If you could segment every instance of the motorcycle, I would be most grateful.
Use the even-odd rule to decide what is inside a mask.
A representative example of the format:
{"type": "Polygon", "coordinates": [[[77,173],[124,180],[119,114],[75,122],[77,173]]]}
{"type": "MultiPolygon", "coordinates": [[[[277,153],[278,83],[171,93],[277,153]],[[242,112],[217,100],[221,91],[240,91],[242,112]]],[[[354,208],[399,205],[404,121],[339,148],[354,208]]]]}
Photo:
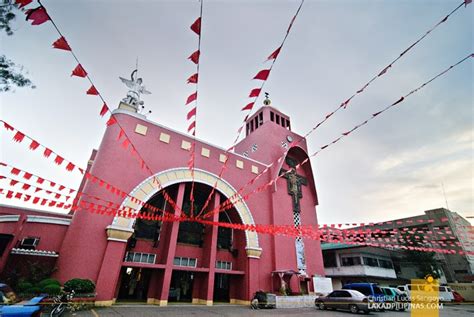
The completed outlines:
{"type": "Polygon", "coordinates": [[[74,297],[75,293],[73,289],[71,292],[58,295],[53,298],[53,304],[52,309],[50,315],[50,317],[60,317],[67,309],[71,310],[70,307],[71,302],[74,297]]]}

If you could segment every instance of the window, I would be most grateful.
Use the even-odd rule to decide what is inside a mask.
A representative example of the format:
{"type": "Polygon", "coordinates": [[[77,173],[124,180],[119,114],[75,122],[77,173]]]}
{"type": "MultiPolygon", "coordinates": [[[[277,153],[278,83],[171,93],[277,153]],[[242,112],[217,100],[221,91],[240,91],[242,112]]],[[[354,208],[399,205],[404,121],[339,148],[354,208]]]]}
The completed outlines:
{"type": "MultiPolygon", "coordinates": [[[[203,240],[203,233],[204,227],[202,224],[195,222],[184,221],[179,224],[178,237],[177,242],[199,246],[202,246],[203,240]]],[[[198,214],[201,209],[203,205],[200,198],[196,194],[195,198],[194,209],[194,215],[198,214]]],[[[186,201],[183,205],[182,209],[184,214],[189,217],[190,215],[191,204],[190,201],[186,201]]],[[[185,197],[189,197],[191,191],[187,189],[185,192],[185,197]]]]}
{"type": "Polygon", "coordinates": [[[254,130],[254,124],[253,120],[251,121],[250,122],[250,132],[253,132],[254,130]]]}
{"type": "MultiPolygon", "coordinates": [[[[232,244],[233,230],[230,228],[223,227],[219,226],[218,228],[217,247],[221,249],[229,249],[229,251],[232,247],[232,244]]],[[[227,213],[226,212],[223,212],[219,213],[219,222],[230,223],[231,223],[230,219],[227,213]]]]}
{"type": "Polygon", "coordinates": [[[342,266],[350,266],[361,265],[361,260],[359,256],[345,256],[347,257],[342,257],[341,260],[342,266]]]}
{"type": "Polygon", "coordinates": [[[21,247],[27,249],[36,249],[36,247],[38,244],[40,240],[40,238],[38,237],[26,237],[22,239],[21,243],[21,247]]]}
{"type": "Polygon", "coordinates": [[[372,292],[369,286],[368,285],[366,286],[356,286],[351,288],[351,289],[356,290],[363,294],[367,296],[372,295],[372,292]]]}
{"type": "Polygon", "coordinates": [[[197,265],[197,259],[195,258],[179,257],[175,257],[173,263],[173,264],[177,266],[192,267],[196,267],[197,265]]]}
{"type": "Polygon", "coordinates": [[[388,260],[378,259],[380,267],[388,269],[393,269],[393,266],[391,261],[388,260]]]}
{"type": "Polygon", "coordinates": [[[260,112],[258,116],[259,124],[260,125],[264,124],[263,123],[263,112],[260,112]]]}
{"type": "Polygon", "coordinates": [[[154,264],[156,259],[156,255],[155,254],[136,252],[127,252],[125,258],[125,262],[134,262],[141,263],[154,264]]]}
{"type": "Polygon", "coordinates": [[[13,235],[5,234],[0,234],[0,255],[1,257],[3,253],[13,237],[13,235]]]}
{"type": "Polygon", "coordinates": [[[290,121],[288,120],[286,120],[286,126],[290,131],[290,121]]]}
{"type": "Polygon", "coordinates": [[[231,262],[223,261],[216,261],[216,268],[219,269],[228,270],[232,270],[232,264],[231,262]]]}
{"type": "Polygon", "coordinates": [[[275,120],[275,116],[274,112],[271,111],[270,114],[270,119],[273,123],[275,120]]]}
{"type": "Polygon", "coordinates": [[[161,223],[157,221],[153,220],[148,220],[140,218],[137,218],[136,221],[135,226],[135,230],[134,234],[136,239],[144,239],[148,240],[159,241],[161,225],[161,223]]]}
{"type": "Polygon", "coordinates": [[[280,122],[280,117],[277,113],[276,118],[276,122],[279,126],[280,122]]]}
{"type": "Polygon", "coordinates": [[[379,266],[378,263],[377,259],[369,257],[363,257],[364,263],[366,265],[374,267],[378,267],[379,266]]]}
{"type": "Polygon", "coordinates": [[[324,267],[337,267],[336,256],[337,255],[333,252],[328,253],[324,254],[323,259],[324,267]]]}
{"type": "Polygon", "coordinates": [[[457,274],[466,274],[469,272],[466,270],[455,270],[453,271],[457,274]]]}
{"type": "Polygon", "coordinates": [[[255,128],[256,130],[259,126],[258,116],[257,116],[253,119],[255,123],[255,128]]]}

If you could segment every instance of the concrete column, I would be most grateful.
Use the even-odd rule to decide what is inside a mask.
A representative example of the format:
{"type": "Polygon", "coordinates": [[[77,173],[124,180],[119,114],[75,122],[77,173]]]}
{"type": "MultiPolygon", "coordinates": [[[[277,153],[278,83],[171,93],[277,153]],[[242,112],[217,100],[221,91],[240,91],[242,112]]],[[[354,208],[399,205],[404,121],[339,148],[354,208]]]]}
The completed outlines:
{"type": "MultiPolygon", "coordinates": [[[[176,221],[172,223],[170,232],[169,236],[169,240],[168,251],[165,264],[166,266],[161,287],[158,304],[161,306],[165,306],[168,304],[168,300],[170,284],[173,270],[173,262],[175,255],[177,240],[179,229],[179,222],[176,221]]],[[[181,183],[179,186],[177,195],[176,204],[177,207],[173,214],[178,217],[181,215],[180,210],[182,209],[184,197],[185,189],[185,183],[181,183]]]]}

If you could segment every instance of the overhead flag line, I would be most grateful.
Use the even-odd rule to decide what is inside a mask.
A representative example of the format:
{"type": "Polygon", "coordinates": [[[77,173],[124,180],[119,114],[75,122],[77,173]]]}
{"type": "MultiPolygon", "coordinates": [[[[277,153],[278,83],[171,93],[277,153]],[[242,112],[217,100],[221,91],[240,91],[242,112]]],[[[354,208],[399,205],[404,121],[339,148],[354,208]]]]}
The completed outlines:
{"type": "MultiPolygon", "coordinates": [[[[404,101],[409,97],[425,87],[435,80],[441,77],[456,67],[470,58],[474,57],[474,53],[471,53],[456,63],[450,66],[419,86],[384,108],[377,112],[373,113],[371,117],[352,128],[352,129],[342,133],[339,137],[335,139],[331,142],[323,146],[300,163],[296,165],[295,169],[298,169],[309,162],[311,158],[317,155],[322,151],[328,148],[358,129],[388,110],[404,101]]],[[[254,194],[265,190],[279,179],[285,176],[293,170],[290,169],[265,184],[262,185],[250,192],[242,196],[243,189],[247,187],[249,184],[253,184],[256,178],[255,177],[224,202],[213,210],[203,215],[204,218],[216,213],[230,209],[236,202],[247,199],[254,194]]]]}
{"type": "MultiPolygon", "coordinates": [[[[229,152],[233,150],[239,139],[242,131],[251,112],[260,94],[281,51],[291,30],[296,19],[300,12],[305,0],[301,0],[296,12],[292,18],[284,36],[283,40],[280,45],[273,53],[269,55],[266,61],[270,61],[271,59],[271,64],[269,68],[261,70],[255,75],[253,79],[261,81],[261,85],[257,88],[252,89],[248,97],[254,98],[252,102],[248,103],[246,106],[241,109],[241,111],[246,111],[246,114],[240,127],[237,132],[237,135],[233,142],[232,146],[226,150],[225,155],[227,157],[229,152]]],[[[198,217],[202,214],[205,209],[209,205],[212,195],[215,191],[218,183],[222,178],[227,166],[228,161],[228,157],[223,163],[217,179],[214,184],[212,189],[203,206],[199,212],[198,217]]]]}

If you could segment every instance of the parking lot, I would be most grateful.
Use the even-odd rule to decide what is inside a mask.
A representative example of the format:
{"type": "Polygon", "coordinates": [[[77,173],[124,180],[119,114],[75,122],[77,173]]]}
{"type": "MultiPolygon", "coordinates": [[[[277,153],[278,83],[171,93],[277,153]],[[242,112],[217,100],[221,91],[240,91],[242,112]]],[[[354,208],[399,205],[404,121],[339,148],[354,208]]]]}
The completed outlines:
{"type": "MultiPolygon", "coordinates": [[[[170,306],[164,307],[145,305],[115,305],[115,306],[104,308],[95,308],[91,310],[65,314],[68,316],[91,316],[95,317],[102,316],[144,316],[165,316],[169,317],[178,316],[211,316],[215,317],[222,316],[228,317],[237,316],[261,317],[268,316],[319,316],[323,317],[346,316],[357,316],[348,312],[340,311],[321,311],[315,308],[280,309],[264,310],[252,310],[244,306],[226,305],[206,306],[188,305],[170,306]]],[[[439,315],[441,317],[467,316],[474,314],[474,304],[466,304],[462,305],[454,305],[444,306],[439,315]]],[[[373,312],[368,316],[393,317],[410,317],[410,311],[400,312],[387,311],[385,312],[373,312]]],[[[360,317],[365,315],[358,314],[360,317]]]]}

